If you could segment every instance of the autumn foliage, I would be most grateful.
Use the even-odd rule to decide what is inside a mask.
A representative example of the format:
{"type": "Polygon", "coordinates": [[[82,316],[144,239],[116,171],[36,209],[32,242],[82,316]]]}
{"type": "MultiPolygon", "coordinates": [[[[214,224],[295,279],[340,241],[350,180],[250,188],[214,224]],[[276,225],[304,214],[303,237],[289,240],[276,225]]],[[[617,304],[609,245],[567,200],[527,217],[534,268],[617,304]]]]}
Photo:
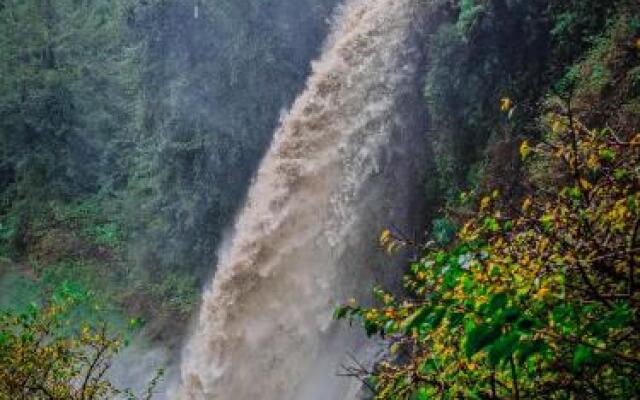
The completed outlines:
{"type": "MultiPolygon", "coordinates": [[[[113,358],[123,346],[122,337],[110,335],[105,324],[95,327],[85,323],[78,327],[72,325],[70,315],[77,301],[71,297],[63,300],[52,301],[48,306],[31,305],[25,312],[20,313],[0,312],[0,400],[35,399],[62,400],[91,400],[124,398],[132,400],[139,399],[128,390],[117,389],[109,380],[107,374],[112,364],[113,358]]],[[[148,392],[143,398],[150,399],[162,372],[151,382],[148,392]]]]}
{"type": "MultiPolygon", "coordinates": [[[[412,265],[403,283],[409,295],[400,298],[379,288],[374,291],[381,304],[375,308],[363,308],[352,302],[336,309],[336,317],[360,321],[369,335],[381,334],[392,343],[387,355],[372,371],[352,369],[375,393],[376,399],[474,398],[479,399],[623,399],[640,397],[640,294],[638,290],[638,265],[640,258],[640,135],[619,138],[611,129],[590,129],[574,118],[570,109],[565,106],[547,114],[544,120],[546,135],[539,143],[523,142],[519,151],[527,169],[526,194],[519,209],[508,208],[497,191],[481,199],[475,216],[464,223],[455,243],[445,248],[428,247],[421,258],[412,265]]],[[[381,238],[385,247],[392,249],[405,244],[386,230],[381,238]]],[[[501,108],[511,107],[502,101],[501,108]]]]}

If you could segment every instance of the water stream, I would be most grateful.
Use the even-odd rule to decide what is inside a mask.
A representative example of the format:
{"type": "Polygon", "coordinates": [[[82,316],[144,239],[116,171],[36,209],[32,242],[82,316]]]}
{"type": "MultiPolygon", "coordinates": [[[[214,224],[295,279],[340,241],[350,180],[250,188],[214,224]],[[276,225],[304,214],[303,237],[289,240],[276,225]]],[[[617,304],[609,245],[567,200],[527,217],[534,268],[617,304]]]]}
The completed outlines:
{"type": "Polygon", "coordinates": [[[177,397],[192,400],[320,400],[350,398],[357,390],[357,382],[335,376],[347,350],[358,350],[360,331],[330,320],[336,303],[368,290],[375,281],[384,280],[386,274],[399,274],[380,264],[384,259],[375,244],[380,230],[390,223],[411,229],[410,214],[419,184],[421,136],[424,123],[420,103],[420,26],[424,5],[420,0],[352,0],[342,7],[334,30],[303,91],[282,122],[261,165],[238,218],[229,244],[222,249],[216,275],[204,296],[197,325],[185,348],[181,367],[182,383],[177,397]]]}

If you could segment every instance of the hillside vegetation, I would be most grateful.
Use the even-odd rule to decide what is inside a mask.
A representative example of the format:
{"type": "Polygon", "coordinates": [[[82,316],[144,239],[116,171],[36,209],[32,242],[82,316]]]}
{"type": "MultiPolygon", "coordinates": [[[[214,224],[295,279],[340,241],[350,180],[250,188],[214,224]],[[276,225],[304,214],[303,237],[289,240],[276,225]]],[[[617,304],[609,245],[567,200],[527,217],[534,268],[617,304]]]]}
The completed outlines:
{"type": "Polygon", "coordinates": [[[439,199],[431,234],[421,244],[408,239],[400,232],[385,229],[379,240],[388,253],[404,246],[416,254],[403,281],[404,291],[393,293],[378,287],[373,290],[379,306],[360,307],[354,299],[336,310],[336,316],[361,322],[368,336],[380,334],[389,342],[389,352],[370,371],[359,365],[347,367],[346,374],[361,379],[375,399],[475,398],[480,399],[623,399],[640,397],[640,358],[638,268],[640,257],[640,4],[624,1],[529,2],[492,0],[431,3],[439,22],[426,47],[431,59],[427,69],[425,96],[430,108],[436,161],[432,167],[441,179],[429,186],[439,199]],[[475,163],[462,162],[475,153],[475,163]]]}
{"type": "Polygon", "coordinates": [[[295,2],[281,0],[196,2],[119,0],[115,1],[37,0],[0,1],[0,267],[0,305],[13,311],[46,299],[62,285],[93,293],[108,321],[119,326],[131,317],[146,320],[145,335],[172,344],[179,343],[187,321],[198,303],[201,285],[214,271],[217,249],[236,212],[283,109],[289,106],[302,85],[327,31],[334,0],[295,2]]]}

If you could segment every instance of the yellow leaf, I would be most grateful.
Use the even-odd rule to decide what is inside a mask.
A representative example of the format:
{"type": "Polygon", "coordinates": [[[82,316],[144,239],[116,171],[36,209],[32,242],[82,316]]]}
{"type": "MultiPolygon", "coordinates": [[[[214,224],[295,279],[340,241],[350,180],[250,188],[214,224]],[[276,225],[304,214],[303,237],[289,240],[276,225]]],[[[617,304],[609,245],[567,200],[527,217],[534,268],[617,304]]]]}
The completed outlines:
{"type": "Polygon", "coordinates": [[[390,241],[387,246],[386,249],[387,253],[391,255],[394,251],[397,245],[398,244],[394,241],[390,241]]]}
{"type": "Polygon", "coordinates": [[[580,184],[583,189],[585,190],[589,190],[593,187],[591,183],[584,178],[581,178],[580,180],[580,184]]]}
{"type": "Polygon", "coordinates": [[[541,240],[538,246],[539,250],[540,253],[544,253],[547,248],[547,247],[549,244],[549,239],[545,237],[545,238],[541,240]]]}
{"type": "Polygon", "coordinates": [[[391,236],[391,233],[389,229],[384,229],[386,230],[383,230],[380,236],[379,240],[382,245],[386,244],[389,240],[391,236]]]}
{"type": "Polygon", "coordinates": [[[489,197],[484,197],[481,201],[480,207],[480,211],[482,211],[486,210],[489,206],[491,201],[491,198],[489,197]]]}
{"type": "Polygon", "coordinates": [[[545,296],[549,293],[549,289],[544,287],[543,287],[533,296],[535,299],[540,300],[544,299],[545,296]]]}
{"type": "Polygon", "coordinates": [[[526,198],[523,203],[522,208],[522,210],[523,212],[527,212],[530,208],[532,204],[532,202],[530,198],[526,198]]]}
{"type": "Polygon", "coordinates": [[[458,238],[459,237],[464,240],[471,241],[477,239],[478,235],[478,231],[476,227],[473,225],[472,221],[470,221],[466,223],[465,224],[458,234],[458,238]]]}
{"type": "Polygon", "coordinates": [[[502,112],[506,112],[510,111],[512,107],[512,103],[511,99],[507,97],[503,97],[500,101],[500,109],[502,112]]]}
{"type": "Polygon", "coordinates": [[[365,315],[365,319],[370,321],[374,320],[378,317],[378,313],[376,309],[369,309],[371,310],[367,311],[365,315]]]}
{"type": "Polygon", "coordinates": [[[592,154],[588,157],[587,164],[587,165],[590,169],[595,170],[599,168],[600,167],[600,163],[599,158],[596,154],[592,154]]]}
{"type": "Polygon", "coordinates": [[[522,143],[519,150],[520,152],[521,158],[524,160],[529,155],[531,150],[529,146],[529,144],[527,140],[526,140],[522,142],[522,143]]]}

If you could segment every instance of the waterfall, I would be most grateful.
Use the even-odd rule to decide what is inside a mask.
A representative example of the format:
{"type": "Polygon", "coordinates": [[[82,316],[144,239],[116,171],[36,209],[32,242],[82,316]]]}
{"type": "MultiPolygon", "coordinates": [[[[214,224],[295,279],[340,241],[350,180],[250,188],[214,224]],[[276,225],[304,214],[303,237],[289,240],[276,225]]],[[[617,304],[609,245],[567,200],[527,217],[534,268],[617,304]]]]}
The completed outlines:
{"type": "Polygon", "coordinates": [[[420,0],[353,0],[344,5],[321,58],[315,63],[306,87],[282,122],[259,169],[236,223],[231,241],[221,250],[218,270],[210,287],[205,292],[196,328],[186,346],[181,367],[182,381],[177,398],[193,400],[321,400],[348,398],[350,380],[335,375],[345,351],[356,348],[360,331],[330,320],[335,305],[349,296],[367,291],[376,280],[384,280],[384,273],[401,274],[379,264],[384,258],[375,246],[379,231],[389,223],[408,227],[412,200],[419,185],[420,142],[424,127],[420,93],[420,29],[424,3],[420,0]]]}

